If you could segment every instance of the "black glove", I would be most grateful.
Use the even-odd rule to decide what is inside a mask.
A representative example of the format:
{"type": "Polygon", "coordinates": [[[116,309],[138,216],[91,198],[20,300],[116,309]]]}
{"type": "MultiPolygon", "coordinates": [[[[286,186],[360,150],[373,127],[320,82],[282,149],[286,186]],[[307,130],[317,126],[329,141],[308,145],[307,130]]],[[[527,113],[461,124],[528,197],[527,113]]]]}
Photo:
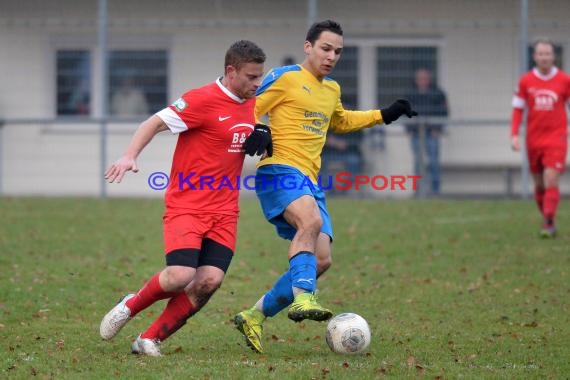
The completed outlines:
{"type": "Polygon", "coordinates": [[[270,128],[266,125],[262,124],[256,124],[252,133],[248,136],[243,145],[245,153],[251,156],[258,155],[262,155],[266,150],[268,156],[272,156],[273,152],[273,147],[270,128]]]}
{"type": "Polygon", "coordinates": [[[405,114],[409,118],[413,117],[418,115],[418,113],[412,109],[411,105],[409,101],[404,99],[397,99],[394,103],[387,108],[381,110],[382,118],[385,124],[389,124],[397,119],[401,116],[405,114]]]}

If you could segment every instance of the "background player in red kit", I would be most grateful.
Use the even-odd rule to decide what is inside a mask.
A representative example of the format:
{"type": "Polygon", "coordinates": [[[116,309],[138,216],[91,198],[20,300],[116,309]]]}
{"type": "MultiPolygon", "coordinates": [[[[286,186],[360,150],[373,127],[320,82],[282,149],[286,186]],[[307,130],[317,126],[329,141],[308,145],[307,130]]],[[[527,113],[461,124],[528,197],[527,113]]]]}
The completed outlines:
{"type": "Polygon", "coordinates": [[[220,286],[232,259],[235,246],[238,212],[238,190],[227,183],[241,174],[245,154],[242,144],[250,134],[255,137],[245,147],[245,153],[266,152],[271,155],[271,140],[268,128],[260,124],[256,125],[254,115],[255,93],[263,77],[265,53],[251,41],[237,41],[226,51],[224,76],[207,85],[187,92],[170,106],[160,111],[142,123],[134,135],[125,154],[108,169],[105,176],[109,182],[120,182],[126,171],[137,172],[136,157],[158,132],[168,130],[179,135],[173,158],[169,184],[165,196],[165,212],[163,221],[166,261],[166,267],[151,278],[137,293],[125,296],[103,319],[100,326],[100,334],[104,340],[112,339],[132,317],[158,300],[169,299],[166,309],[132,344],[132,353],[161,356],[159,344],[184,325],[189,318],[200,310],[220,286]],[[206,176],[213,179],[211,186],[200,186],[200,181],[206,176]]]}
{"type": "Polygon", "coordinates": [[[526,142],[529,164],[535,185],[534,192],[534,197],[544,220],[541,235],[546,238],[556,236],[555,217],[560,197],[559,186],[559,177],[564,172],[567,148],[567,126],[566,103],[570,97],[570,77],[554,65],[554,46],[549,40],[541,39],[534,44],[534,52],[533,56],[536,66],[521,77],[517,91],[513,98],[513,110],[511,128],[511,145],[514,150],[520,150],[520,144],[518,134],[523,115],[524,108],[528,109],[526,142]]]}

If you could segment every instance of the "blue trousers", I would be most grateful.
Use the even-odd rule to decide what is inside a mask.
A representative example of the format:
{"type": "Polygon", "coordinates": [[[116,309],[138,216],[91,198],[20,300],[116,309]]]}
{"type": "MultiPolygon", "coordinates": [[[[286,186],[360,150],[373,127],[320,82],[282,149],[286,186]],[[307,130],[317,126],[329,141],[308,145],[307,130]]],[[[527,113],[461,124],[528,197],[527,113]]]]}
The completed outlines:
{"type": "MultiPolygon", "coordinates": [[[[438,194],[440,190],[440,175],[441,171],[440,166],[439,143],[439,136],[440,132],[434,132],[427,129],[425,132],[425,142],[424,147],[427,158],[428,173],[423,173],[424,175],[429,174],[431,185],[431,190],[432,194],[438,194]]],[[[420,156],[421,152],[420,137],[419,133],[413,133],[411,136],[411,146],[414,157],[414,170],[416,175],[421,174],[420,167],[420,156]]],[[[425,183],[425,178],[423,178],[418,182],[418,186],[422,186],[422,182],[425,183]]]]}

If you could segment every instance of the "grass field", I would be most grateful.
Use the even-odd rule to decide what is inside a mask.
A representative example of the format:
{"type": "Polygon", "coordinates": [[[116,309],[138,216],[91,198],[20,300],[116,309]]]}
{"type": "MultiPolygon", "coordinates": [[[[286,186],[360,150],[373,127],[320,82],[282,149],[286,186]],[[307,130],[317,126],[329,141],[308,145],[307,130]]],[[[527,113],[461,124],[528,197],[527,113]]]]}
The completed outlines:
{"type": "Polygon", "coordinates": [[[331,200],[329,205],[336,233],[333,268],[319,280],[320,300],[336,312],[353,311],[366,317],[372,329],[372,343],[366,355],[344,356],[331,353],[324,340],[325,324],[312,322],[295,324],[281,314],[265,323],[265,354],[259,356],[248,349],[231,322],[233,314],[253,304],[287,266],[285,255],[287,242],[275,236],[273,229],[262,217],[255,199],[243,201],[237,253],[223,286],[204,309],[162,346],[163,358],[138,357],[130,354],[130,342],[162,311],[163,302],[140,313],[112,342],[102,342],[97,331],[102,317],[126,291],[136,291],[147,278],[163,266],[161,220],[163,206],[161,200],[23,199],[0,199],[0,378],[89,379],[125,378],[140,379],[360,379],[393,378],[482,379],[566,379],[570,378],[570,211],[567,200],[562,203],[559,215],[560,234],[556,240],[537,239],[538,214],[532,201],[381,201],[331,200]]]}

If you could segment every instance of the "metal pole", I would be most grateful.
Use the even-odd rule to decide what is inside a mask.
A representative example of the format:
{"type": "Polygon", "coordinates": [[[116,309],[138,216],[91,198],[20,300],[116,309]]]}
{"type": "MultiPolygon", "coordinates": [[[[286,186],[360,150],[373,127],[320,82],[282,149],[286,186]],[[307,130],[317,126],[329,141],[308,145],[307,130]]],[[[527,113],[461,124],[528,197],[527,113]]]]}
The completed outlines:
{"type": "Polygon", "coordinates": [[[317,18],[318,8],[318,0],[308,0],[307,5],[307,25],[308,23],[307,29],[311,27],[313,23],[315,23],[317,18]]]}
{"type": "MultiPolygon", "coordinates": [[[[519,74],[522,75],[528,70],[528,31],[528,6],[529,8],[528,0],[521,0],[520,5],[521,7],[520,12],[520,53],[519,74]]],[[[526,133],[527,126],[526,121],[527,119],[525,114],[520,132],[521,138],[520,140],[525,142],[521,146],[521,195],[523,199],[527,199],[529,196],[529,173],[526,143],[526,133]]]]}
{"type": "Polygon", "coordinates": [[[0,120],[0,197],[3,193],[3,144],[3,137],[4,121],[0,120]]]}
{"type": "Polygon", "coordinates": [[[418,137],[419,145],[418,149],[416,153],[414,153],[418,155],[418,165],[419,173],[415,173],[421,176],[418,182],[417,194],[419,199],[425,198],[429,191],[426,188],[430,182],[426,177],[426,164],[427,122],[420,122],[418,125],[418,137]]]}
{"type": "Polygon", "coordinates": [[[107,152],[107,127],[108,105],[107,97],[108,87],[108,68],[107,45],[107,0],[99,0],[98,13],[98,40],[99,54],[98,54],[100,73],[100,79],[101,83],[99,97],[100,111],[100,198],[107,198],[107,185],[104,176],[107,164],[106,162],[107,152]]]}

